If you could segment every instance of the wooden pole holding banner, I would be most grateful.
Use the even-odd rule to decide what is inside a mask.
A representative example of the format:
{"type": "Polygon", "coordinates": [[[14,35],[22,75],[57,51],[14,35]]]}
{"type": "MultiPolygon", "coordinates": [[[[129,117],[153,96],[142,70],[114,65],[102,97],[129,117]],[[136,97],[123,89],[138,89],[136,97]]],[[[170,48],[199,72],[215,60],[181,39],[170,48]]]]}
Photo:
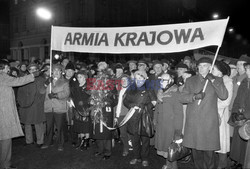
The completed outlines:
{"type": "MultiPolygon", "coordinates": [[[[50,44],[51,42],[50,47],[50,72],[49,76],[52,77],[52,62],[53,58],[52,53],[52,46],[53,42],[52,44],[53,37],[52,39],[53,35],[53,24],[51,27],[51,39],[50,44]]],[[[52,91],[52,83],[50,83],[49,89],[49,93],[53,92],[52,91]]]]}
{"type": "MultiPolygon", "coordinates": [[[[213,68],[218,55],[218,54],[220,47],[221,46],[218,46],[216,51],[215,56],[213,60],[212,65],[210,69],[209,73],[212,73],[213,68]]],[[[205,92],[207,85],[209,80],[207,79],[203,88],[202,92],[205,92]]],[[[199,106],[202,100],[199,100],[198,103],[199,106]]]]}

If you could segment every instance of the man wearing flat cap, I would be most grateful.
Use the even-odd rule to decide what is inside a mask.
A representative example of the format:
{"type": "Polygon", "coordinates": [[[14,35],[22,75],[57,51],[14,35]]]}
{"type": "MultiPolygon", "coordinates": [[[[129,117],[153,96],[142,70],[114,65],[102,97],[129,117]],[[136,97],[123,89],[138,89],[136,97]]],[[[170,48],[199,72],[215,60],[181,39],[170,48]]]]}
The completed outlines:
{"type": "Polygon", "coordinates": [[[191,148],[195,166],[198,169],[211,168],[215,168],[215,151],[220,149],[219,124],[218,110],[217,103],[218,98],[224,100],[228,98],[228,93],[222,78],[216,77],[209,73],[212,63],[212,59],[205,57],[198,60],[198,74],[187,79],[184,85],[180,100],[182,102],[187,104],[186,120],[185,125],[185,130],[183,141],[183,145],[186,147],[191,148]],[[205,92],[202,92],[203,89],[207,80],[208,82],[205,92]],[[197,103],[201,100],[200,104],[197,103]]]}

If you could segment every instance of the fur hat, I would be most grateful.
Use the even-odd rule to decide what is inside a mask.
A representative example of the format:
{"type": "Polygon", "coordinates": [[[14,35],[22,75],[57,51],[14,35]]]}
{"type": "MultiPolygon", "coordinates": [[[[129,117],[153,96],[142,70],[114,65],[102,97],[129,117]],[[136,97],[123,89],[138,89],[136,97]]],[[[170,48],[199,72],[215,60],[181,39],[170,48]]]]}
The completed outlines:
{"type": "Polygon", "coordinates": [[[224,75],[230,76],[231,72],[230,66],[226,63],[222,61],[217,61],[216,60],[215,65],[218,69],[221,73],[222,71],[223,76],[224,75]]]}
{"type": "Polygon", "coordinates": [[[176,67],[177,68],[184,68],[188,69],[188,66],[185,64],[181,62],[177,64],[176,67]]]}
{"type": "Polygon", "coordinates": [[[65,70],[69,69],[74,70],[75,70],[75,65],[71,62],[70,62],[66,65],[65,70]]]}
{"type": "Polygon", "coordinates": [[[122,64],[121,63],[117,63],[114,68],[115,69],[124,69],[122,64]]]}

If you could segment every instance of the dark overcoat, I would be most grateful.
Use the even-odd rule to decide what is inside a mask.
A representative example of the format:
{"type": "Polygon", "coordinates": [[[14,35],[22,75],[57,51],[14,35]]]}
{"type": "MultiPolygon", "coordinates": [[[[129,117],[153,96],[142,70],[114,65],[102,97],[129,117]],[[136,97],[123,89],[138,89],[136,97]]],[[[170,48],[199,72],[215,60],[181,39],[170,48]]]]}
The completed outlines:
{"type": "MultiPolygon", "coordinates": [[[[238,89],[236,97],[233,104],[232,111],[233,112],[239,112],[239,109],[244,109],[244,114],[246,118],[250,119],[250,106],[249,102],[250,98],[250,79],[246,78],[241,82],[241,83],[238,89]]],[[[243,165],[244,163],[245,156],[247,144],[248,141],[244,140],[240,137],[238,132],[239,128],[240,127],[235,127],[234,130],[231,147],[230,154],[230,158],[231,158],[239,163],[243,165]]]]}
{"type": "Polygon", "coordinates": [[[183,125],[183,107],[181,103],[179,101],[180,93],[181,92],[177,91],[177,86],[175,85],[168,90],[163,93],[168,95],[169,93],[170,97],[163,97],[162,101],[157,100],[157,103],[155,111],[155,117],[156,125],[155,123],[156,128],[155,139],[155,147],[158,151],[162,151],[167,152],[168,148],[173,140],[175,132],[179,131],[181,132],[183,125]],[[175,91],[171,91],[172,89],[176,89],[175,91]]]}
{"type": "Polygon", "coordinates": [[[139,121],[141,120],[141,113],[144,111],[148,111],[150,115],[152,112],[151,110],[153,106],[151,102],[153,101],[157,101],[157,98],[155,94],[154,90],[150,89],[147,88],[145,83],[141,88],[137,88],[135,84],[132,84],[127,90],[125,94],[126,95],[123,101],[124,106],[128,108],[129,109],[134,108],[132,107],[137,106],[142,109],[140,110],[142,111],[136,110],[133,116],[128,120],[127,124],[128,132],[133,135],[134,134],[137,132],[138,132],[139,121]]]}
{"type": "Polygon", "coordinates": [[[20,106],[19,110],[21,123],[26,124],[37,124],[41,123],[45,121],[44,106],[44,104],[46,89],[44,85],[45,79],[44,77],[40,76],[35,79],[34,83],[30,83],[26,85],[22,86],[18,88],[17,99],[18,102],[20,106]]]}
{"type": "Polygon", "coordinates": [[[192,148],[199,150],[211,151],[220,150],[219,125],[218,112],[217,99],[225,100],[228,96],[228,92],[223,82],[223,78],[216,77],[213,83],[209,80],[205,92],[205,97],[198,106],[198,100],[193,101],[193,97],[195,93],[199,93],[203,88],[205,84],[206,80],[200,75],[196,75],[187,79],[180,98],[181,102],[187,103],[186,117],[185,130],[184,136],[183,145],[187,147],[192,148]]]}
{"type": "Polygon", "coordinates": [[[90,94],[91,93],[87,92],[85,85],[84,87],[76,86],[76,85],[72,88],[71,89],[71,97],[73,101],[75,106],[73,116],[73,128],[75,132],[80,133],[92,133],[92,124],[90,116],[90,112],[88,110],[89,106],[90,108],[89,102],[90,94]]]}

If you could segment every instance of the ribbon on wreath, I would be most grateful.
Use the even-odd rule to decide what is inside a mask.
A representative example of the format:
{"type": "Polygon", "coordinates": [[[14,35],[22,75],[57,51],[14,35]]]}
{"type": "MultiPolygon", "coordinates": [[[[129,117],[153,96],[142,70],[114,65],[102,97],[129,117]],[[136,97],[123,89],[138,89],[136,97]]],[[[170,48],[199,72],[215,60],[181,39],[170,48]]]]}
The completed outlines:
{"type": "Polygon", "coordinates": [[[117,127],[108,127],[106,123],[104,121],[100,120],[101,121],[103,126],[104,126],[109,130],[114,130],[121,127],[128,122],[128,121],[134,114],[136,110],[139,110],[137,109],[133,107],[133,109],[132,107],[129,111],[120,123],[120,124],[117,125],[117,127]]]}

